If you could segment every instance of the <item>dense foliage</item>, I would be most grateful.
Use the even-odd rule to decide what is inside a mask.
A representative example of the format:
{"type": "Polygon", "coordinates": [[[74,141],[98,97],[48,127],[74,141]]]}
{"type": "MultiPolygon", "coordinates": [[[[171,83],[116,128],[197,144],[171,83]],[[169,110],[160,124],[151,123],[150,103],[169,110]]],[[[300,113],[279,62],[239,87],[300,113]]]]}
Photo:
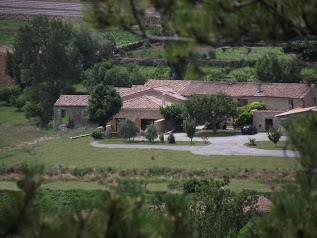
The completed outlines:
{"type": "Polygon", "coordinates": [[[212,124],[213,133],[217,133],[217,124],[224,122],[227,118],[234,117],[236,113],[236,104],[234,100],[230,97],[222,93],[218,93],[218,94],[206,96],[201,96],[195,95],[191,97],[187,100],[185,102],[186,111],[190,117],[196,119],[197,122],[203,123],[207,121],[212,124]]]}
{"type": "Polygon", "coordinates": [[[15,50],[11,53],[8,53],[6,68],[7,73],[13,78],[23,91],[23,95],[28,102],[25,110],[28,117],[33,118],[43,127],[52,119],[53,111],[53,105],[61,94],[67,94],[75,92],[72,85],[79,80],[81,71],[102,58],[109,56],[113,43],[111,40],[107,41],[102,45],[93,38],[88,31],[82,30],[74,30],[71,25],[61,20],[55,19],[50,19],[45,16],[36,16],[27,24],[19,28],[13,45],[15,50]]]}
{"type": "Polygon", "coordinates": [[[237,126],[242,126],[246,124],[253,124],[253,117],[252,110],[256,109],[259,110],[266,110],[267,108],[266,104],[263,102],[253,102],[249,104],[244,106],[239,109],[238,110],[237,116],[234,120],[234,124],[237,126]]]}
{"type": "Polygon", "coordinates": [[[119,123],[118,130],[119,135],[124,138],[126,138],[130,141],[131,141],[131,137],[133,141],[135,137],[139,131],[139,129],[136,123],[133,121],[129,119],[127,119],[119,123]]]}
{"type": "Polygon", "coordinates": [[[279,60],[276,55],[266,55],[257,61],[255,69],[255,73],[258,80],[262,82],[281,83],[297,83],[301,82],[301,68],[297,62],[293,60],[279,60]]]}
{"type": "Polygon", "coordinates": [[[170,121],[173,127],[173,130],[177,132],[178,131],[182,131],[183,129],[183,119],[185,111],[185,109],[184,105],[180,104],[172,104],[172,105],[164,107],[160,107],[160,112],[161,114],[164,118],[165,119],[170,121]]]}
{"type": "Polygon", "coordinates": [[[145,78],[140,72],[140,67],[135,64],[129,64],[125,67],[115,65],[112,60],[104,60],[83,72],[81,77],[85,86],[89,92],[94,88],[96,84],[110,85],[116,87],[131,87],[132,85],[143,84],[145,83],[145,78]]]}
{"type": "Polygon", "coordinates": [[[191,144],[196,131],[196,121],[195,119],[187,118],[183,121],[183,127],[186,134],[190,139],[191,140],[191,144]]]}
{"type": "Polygon", "coordinates": [[[148,139],[149,142],[153,143],[156,138],[158,138],[158,132],[156,126],[153,124],[151,124],[147,126],[145,133],[145,138],[148,139]]]}
{"type": "Polygon", "coordinates": [[[278,143],[280,139],[282,134],[280,129],[273,127],[274,128],[270,128],[267,133],[269,140],[273,142],[276,146],[277,144],[278,143]]]}
{"type": "Polygon", "coordinates": [[[98,126],[105,126],[111,119],[115,114],[119,112],[120,108],[122,107],[122,103],[121,99],[119,95],[114,88],[110,86],[106,86],[98,84],[91,93],[86,113],[88,117],[89,121],[100,124],[98,126]]]}

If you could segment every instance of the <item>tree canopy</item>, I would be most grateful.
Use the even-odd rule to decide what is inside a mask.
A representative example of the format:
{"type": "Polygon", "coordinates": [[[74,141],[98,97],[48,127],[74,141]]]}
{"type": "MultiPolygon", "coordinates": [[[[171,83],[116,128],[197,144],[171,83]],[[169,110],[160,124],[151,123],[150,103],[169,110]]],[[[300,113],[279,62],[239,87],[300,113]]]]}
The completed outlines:
{"type": "Polygon", "coordinates": [[[75,92],[72,86],[80,77],[81,71],[90,64],[98,61],[102,57],[108,56],[111,51],[110,49],[112,44],[110,40],[103,47],[92,36],[89,32],[83,29],[79,30],[74,30],[70,24],[58,19],[51,19],[46,16],[35,16],[29,23],[19,28],[13,45],[14,49],[13,53],[8,53],[6,68],[7,73],[14,78],[16,82],[22,89],[27,101],[29,101],[29,106],[25,108],[32,111],[27,112],[28,116],[36,118],[41,126],[45,126],[52,118],[53,112],[53,104],[61,94],[69,94],[75,92]],[[40,107],[42,112],[41,114],[32,112],[35,107],[40,107]]]}
{"type": "Polygon", "coordinates": [[[212,124],[213,131],[215,134],[217,130],[216,125],[224,121],[228,118],[235,116],[236,112],[236,108],[237,106],[235,102],[231,97],[223,93],[219,93],[213,95],[205,96],[201,96],[195,95],[191,97],[187,100],[185,102],[186,111],[190,117],[196,119],[198,122],[203,123],[207,121],[212,124]]]}
{"type": "Polygon", "coordinates": [[[172,104],[172,105],[164,107],[160,107],[160,112],[163,117],[167,120],[171,120],[170,121],[175,131],[182,131],[183,129],[183,122],[185,110],[185,108],[183,104],[172,104]]]}
{"type": "Polygon", "coordinates": [[[279,60],[276,55],[272,54],[270,55],[266,55],[257,61],[255,69],[256,78],[261,82],[284,83],[297,83],[301,82],[301,68],[297,62],[293,60],[279,60]]]}
{"type": "Polygon", "coordinates": [[[266,104],[263,102],[253,102],[249,104],[244,106],[239,109],[238,110],[237,116],[234,120],[235,125],[240,126],[242,126],[246,124],[251,124],[253,123],[253,119],[252,110],[256,109],[261,110],[266,110],[267,108],[266,104]]]}
{"type": "Polygon", "coordinates": [[[129,64],[125,67],[118,66],[114,64],[112,60],[104,60],[83,72],[81,77],[85,86],[89,92],[94,88],[96,84],[100,84],[109,85],[117,87],[130,87],[137,84],[145,84],[145,77],[140,73],[139,66],[135,64],[129,64]]]}
{"type": "Polygon", "coordinates": [[[98,84],[91,93],[88,106],[86,111],[89,121],[100,124],[98,126],[105,126],[111,119],[115,114],[119,112],[119,111],[122,106],[122,102],[120,96],[112,86],[107,86],[98,84]]]}

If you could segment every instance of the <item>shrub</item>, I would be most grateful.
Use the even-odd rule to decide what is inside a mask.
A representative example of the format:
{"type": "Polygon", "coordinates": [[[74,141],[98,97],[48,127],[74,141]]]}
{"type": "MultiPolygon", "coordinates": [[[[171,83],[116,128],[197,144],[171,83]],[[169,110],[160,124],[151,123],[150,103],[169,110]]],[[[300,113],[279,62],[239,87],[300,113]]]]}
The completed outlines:
{"type": "Polygon", "coordinates": [[[118,132],[121,137],[129,139],[129,141],[131,141],[131,137],[133,141],[135,137],[139,131],[139,129],[136,123],[129,119],[127,119],[119,124],[118,132]]]}
{"type": "Polygon", "coordinates": [[[209,57],[212,59],[216,59],[216,54],[215,50],[210,50],[208,53],[209,57]]]}
{"type": "Polygon", "coordinates": [[[151,124],[147,126],[145,134],[145,138],[149,140],[148,141],[152,143],[158,136],[157,128],[156,128],[154,124],[151,124]]]}
{"type": "Polygon", "coordinates": [[[275,145],[276,147],[277,145],[277,144],[281,137],[281,130],[277,128],[273,128],[275,127],[272,128],[271,127],[267,133],[269,140],[273,142],[275,145]]]}
{"type": "Polygon", "coordinates": [[[0,101],[3,101],[7,103],[8,104],[15,99],[16,99],[21,92],[21,91],[20,87],[16,86],[11,86],[13,87],[6,87],[0,88],[0,101]]]}
{"type": "Polygon", "coordinates": [[[150,47],[151,47],[151,42],[150,44],[149,40],[145,40],[143,44],[143,46],[147,48],[150,47]]]}
{"type": "Polygon", "coordinates": [[[205,185],[208,186],[209,182],[206,180],[201,180],[197,179],[193,178],[195,179],[191,179],[185,182],[184,181],[184,185],[183,187],[185,192],[188,193],[195,193],[197,188],[203,186],[201,185],[205,185]]]}
{"type": "Polygon", "coordinates": [[[159,136],[159,139],[161,143],[164,143],[164,134],[162,132],[159,136]]]}
{"type": "Polygon", "coordinates": [[[187,119],[183,121],[183,128],[189,138],[190,138],[192,144],[192,140],[195,134],[196,130],[196,120],[194,119],[187,119]]]}
{"type": "Polygon", "coordinates": [[[185,109],[184,105],[180,104],[172,104],[172,105],[164,107],[160,107],[160,112],[164,119],[169,120],[170,120],[171,123],[173,127],[174,131],[181,131],[183,130],[182,126],[183,120],[183,114],[185,113],[185,109]]]}
{"type": "Polygon", "coordinates": [[[247,138],[249,139],[249,144],[252,145],[257,145],[255,144],[256,138],[252,137],[251,137],[247,138]]]}
{"type": "Polygon", "coordinates": [[[177,143],[176,142],[175,138],[173,134],[174,133],[170,133],[167,139],[168,143],[173,144],[177,143]]]}
{"type": "Polygon", "coordinates": [[[101,131],[95,131],[93,132],[92,132],[91,136],[96,140],[103,139],[104,135],[101,131]]]}
{"type": "Polygon", "coordinates": [[[105,131],[104,134],[105,138],[110,139],[112,138],[112,130],[109,126],[105,131]]]}

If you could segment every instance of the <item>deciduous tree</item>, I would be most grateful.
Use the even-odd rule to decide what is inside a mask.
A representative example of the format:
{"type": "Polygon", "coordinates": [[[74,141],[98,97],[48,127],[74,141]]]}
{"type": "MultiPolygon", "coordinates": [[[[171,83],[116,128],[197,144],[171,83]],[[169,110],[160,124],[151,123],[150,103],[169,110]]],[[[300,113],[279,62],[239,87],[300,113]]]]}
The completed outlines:
{"type": "Polygon", "coordinates": [[[127,119],[119,123],[118,132],[121,137],[126,138],[130,141],[131,141],[131,137],[133,141],[135,137],[139,131],[139,129],[136,123],[130,120],[131,119],[127,119]]]}
{"type": "Polygon", "coordinates": [[[87,107],[87,111],[86,111],[89,121],[100,124],[98,126],[105,126],[111,119],[115,114],[119,112],[120,108],[122,107],[122,103],[121,99],[119,95],[113,87],[109,86],[98,84],[92,92],[90,96],[89,103],[87,107]]]}
{"type": "Polygon", "coordinates": [[[228,96],[222,93],[217,94],[208,96],[201,96],[195,95],[186,100],[185,103],[186,110],[191,118],[195,118],[198,122],[203,123],[207,121],[211,123],[213,129],[213,133],[217,132],[216,124],[223,122],[228,118],[235,116],[236,112],[236,108],[237,106],[235,102],[228,96]]]}

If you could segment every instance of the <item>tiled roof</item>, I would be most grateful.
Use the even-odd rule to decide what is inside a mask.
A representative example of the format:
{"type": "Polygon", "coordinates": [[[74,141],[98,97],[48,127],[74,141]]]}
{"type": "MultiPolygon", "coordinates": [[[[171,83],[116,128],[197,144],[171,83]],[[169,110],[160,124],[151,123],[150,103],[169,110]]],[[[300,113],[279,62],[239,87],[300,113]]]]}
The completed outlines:
{"type": "Polygon", "coordinates": [[[317,106],[313,106],[315,107],[301,108],[297,108],[284,112],[280,114],[276,115],[277,117],[289,115],[294,114],[305,112],[314,111],[312,112],[317,112],[317,106]]]}
{"type": "Polygon", "coordinates": [[[88,104],[89,99],[89,95],[61,95],[57,101],[56,101],[54,105],[57,106],[87,106],[88,104]]]}
{"type": "Polygon", "coordinates": [[[194,94],[206,95],[215,94],[221,92],[234,97],[244,96],[267,97],[272,97],[295,98],[303,98],[312,87],[317,87],[313,85],[294,83],[261,83],[260,86],[261,90],[258,93],[258,83],[246,82],[227,82],[201,81],[167,80],[150,80],[144,85],[147,87],[158,87],[165,86],[170,87],[176,92],[182,95],[187,97],[194,94]]]}
{"type": "MultiPolygon", "coordinates": [[[[130,100],[123,101],[123,104],[122,109],[158,109],[163,105],[162,100],[153,96],[150,96],[144,95],[137,98],[130,99],[130,100]]],[[[167,101],[166,100],[165,105],[169,105],[173,104],[169,101],[167,101]]]]}
{"type": "Polygon", "coordinates": [[[276,113],[281,113],[286,111],[284,110],[263,110],[253,109],[252,112],[263,113],[271,112],[276,113]]]}

